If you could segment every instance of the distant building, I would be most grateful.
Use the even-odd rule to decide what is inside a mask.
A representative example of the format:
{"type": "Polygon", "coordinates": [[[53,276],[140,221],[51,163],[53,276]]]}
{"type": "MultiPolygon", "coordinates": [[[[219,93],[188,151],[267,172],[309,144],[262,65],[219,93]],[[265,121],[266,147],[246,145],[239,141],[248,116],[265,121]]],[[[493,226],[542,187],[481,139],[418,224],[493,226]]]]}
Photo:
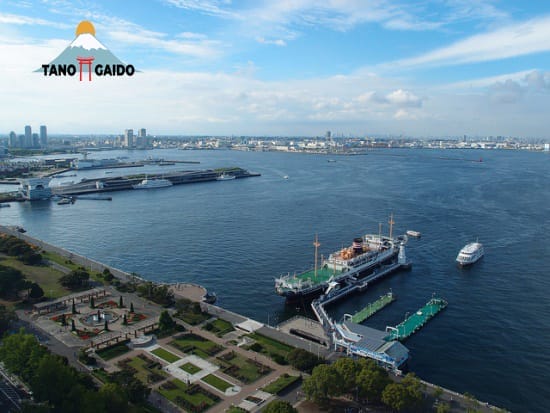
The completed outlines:
{"type": "Polygon", "coordinates": [[[145,138],[146,136],[146,130],[145,128],[141,128],[139,131],[139,137],[145,138]]]}
{"type": "Polygon", "coordinates": [[[32,129],[30,125],[26,125],[25,128],[24,140],[24,144],[23,146],[24,148],[28,148],[32,147],[32,129]]]}
{"type": "Polygon", "coordinates": [[[18,141],[16,133],[13,131],[11,131],[9,135],[9,147],[16,148],[18,145],[18,141]]]}
{"type": "Polygon", "coordinates": [[[127,129],[125,130],[124,139],[124,146],[131,148],[134,146],[133,135],[133,129],[127,129]]]}
{"type": "Polygon", "coordinates": [[[47,128],[45,125],[41,125],[40,128],[40,145],[42,148],[46,148],[47,146],[47,128]]]}
{"type": "Polygon", "coordinates": [[[18,138],[18,143],[17,147],[22,148],[26,147],[25,146],[25,135],[19,135],[18,138]]]}
{"type": "Polygon", "coordinates": [[[330,141],[331,139],[331,131],[329,131],[331,130],[327,131],[325,137],[326,135],[326,140],[330,141]]]}
{"type": "Polygon", "coordinates": [[[39,137],[38,133],[33,133],[32,136],[32,147],[35,148],[39,147],[40,144],[39,137]]]}

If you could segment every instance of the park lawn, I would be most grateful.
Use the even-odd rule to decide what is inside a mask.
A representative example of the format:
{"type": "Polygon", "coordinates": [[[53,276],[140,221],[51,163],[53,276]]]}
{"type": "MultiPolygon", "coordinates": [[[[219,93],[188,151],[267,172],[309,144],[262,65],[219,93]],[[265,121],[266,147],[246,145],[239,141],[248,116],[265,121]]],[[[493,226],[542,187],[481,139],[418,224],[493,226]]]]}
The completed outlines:
{"type": "Polygon", "coordinates": [[[194,392],[191,395],[188,391],[193,385],[189,386],[177,379],[175,379],[167,383],[161,385],[158,390],[163,396],[177,405],[181,406],[177,399],[181,398],[197,408],[197,411],[203,411],[218,403],[220,399],[216,396],[212,395],[205,390],[198,392],[194,392]],[[203,402],[206,407],[202,410],[198,408],[201,404],[203,402]]]}
{"type": "Polygon", "coordinates": [[[47,266],[33,266],[25,264],[13,257],[7,257],[1,261],[2,265],[19,270],[28,280],[35,282],[40,285],[44,292],[44,295],[49,298],[58,298],[70,294],[70,292],[60,285],[58,281],[64,274],[59,271],[47,266]]]}
{"type": "MultiPolygon", "coordinates": [[[[293,350],[293,347],[278,341],[265,336],[258,333],[254,333],[247,335],[256,341],[256,343],[260,344],[262,348],[259,352],[264,354],[275,360],[278,364],[285,364],[284,362],[288,353],[293,350]]],[[[247,349],[254,351],[253,346],[247,346],[247,349]]]]}
{"type": "MultiPolygon", "coordinates": [[[[162,370],[162,367],[156,362],[144,356],[140,357],[139,356],[133,358],[129,361],[126,364],[136,370],[135,375],[141,382],[145,384],[149,384],[152,382],[157,382],[169,376],[168,374],[162,370]]],[[[123,368],[123,365],[120,366],[123,368]]]]}
{"type": "Polygon", "coordinates": [[[262,389],[264,391],[272,394],[277,395],[282,391],[301,378],[298,376],[294,376],[286,374],[284,374],[269,384],[262,389]]]}
{"type": "Polygon", "coordinates": [[[46,259],[50,261],[54,262],[70,270],[75,270],[79,268],[80,266],[74,263],[67,258],[61,256],[55,253],[51,252],[41,252],[42,256],[46,259]]]}
{"type": "MultiPolygon", "coordinates": [[[[44,258],[48,260],[56,263],[70,270],[75,270],[81,268],[86,268],[82,266],[77,264],[76,264],[67,258],[50,251],[45,251],[41,253],[44,258]]],[[[102,274],[95,271],[89,271],[87,268],[86,270],[90,275],[90,279],[103,283],[104,282],[102,274]]]]}
{"type": "Polygon", "coordinates": [[[233,352],[217,358],[216,362],[220,365],[224,373],[246,384],[252,383],[261,377],[268,374],[272,371],[269,367],[233,352]]]}
{"type": "Polygon", "coordinates": [[[204,359],[208,359],[223,350],[223,348],[215,343],[200,336],[193,334],[182,334],[168,344],[187,354],[194,354],[204,359]]]}
{"type": "Polygon", "coordinates": [[[130,351],[130,348],[126,345],[127,341],[119,343],[114,345],[100,350],[96,350],[95,353],[104,360],[109,360],[113,358],[117,357],[130,351]]]}
{"type": "Polygon", "coordinates": [[[210,318],[210,315],[205,313],[198,313],[192,312],[188,311],[190,312],[178,313],[174,316],[189,324],[192,325],[197,325],[210,318]]]}
{"type": "Polygon", "coordinates": [[[215,334],[219,337],[221,337],[226,334],[230,332],[235,330],[232,324],[231,323],[221,319],[217,319],[212,322],[206,324],[203,328],[203,329],[211,332],[215,334]],[[207,327],[207,326],[211,326],[212,327],[207,327]]]}
{"type": "Polygon", "coordinates": [[[225,392],[228,388],[233,387],[233,385],[215,375],[211,374],[209,374],[201,379],[201,380],[210,385],[216,388],[222,392],[225,393],[225,392]]]}
{"type": "Polygon", "coordinates": [[[92,372],[93,375],[102,382],[105,383],[109,383],[110,381],[109,377],[109,373],[107,372],[102,368],[98,369],[94,369],[92,372]]]}
{"type": "Polygon", "coordinates": [[[151,354],[152,353],[163,359],[169,363],[173,363],[181,359],[177,356],[161,347],[151,350],[151,354]]]}
{"type": "Polygon", "coordinates": [[[193,375],[194,374],[202,370],[202,369],[192,363],[189,362],[179,367],[183,370],[188,373],[193,375]]]}

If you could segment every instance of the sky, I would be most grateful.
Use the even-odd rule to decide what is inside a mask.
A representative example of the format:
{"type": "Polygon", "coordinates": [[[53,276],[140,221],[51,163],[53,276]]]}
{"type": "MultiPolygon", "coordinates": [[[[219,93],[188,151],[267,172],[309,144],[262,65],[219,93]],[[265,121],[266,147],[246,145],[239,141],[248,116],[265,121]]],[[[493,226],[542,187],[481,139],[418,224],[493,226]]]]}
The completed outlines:
{"type": "Polygon", "coordinates": [[[402,135],[406,137],[505,136],[549,139],[548,112],[550,105],[550,3],[546,0],[517,1],[491,0],[163,0],[126,1],[0,0],[0,134],[23,133],[24,125],[31,125],[34,132],[44,123],[50,134],[119,134],[129,128],[146,128],[151,135],[174,135],[323,136],[327,130],[338,136],[402,135]],[[75,38],[75,29],[83,19],[94,23],[96,38],[121,60],[140,71],[131,77],[94,77],[91,83],[72,77],[45,76],[35,70],[55,59],[75,38]]]}

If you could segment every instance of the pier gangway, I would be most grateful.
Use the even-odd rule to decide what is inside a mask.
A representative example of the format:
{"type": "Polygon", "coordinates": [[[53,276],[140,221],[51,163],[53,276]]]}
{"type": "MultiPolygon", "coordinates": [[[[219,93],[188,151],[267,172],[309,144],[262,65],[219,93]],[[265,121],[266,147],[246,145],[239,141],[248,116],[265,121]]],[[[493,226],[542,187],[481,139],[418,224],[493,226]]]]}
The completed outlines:
{"type": "Polygon", "coordinates": [[[448,303],[444,299],[434,297],[429,301],[420,309],[408,317],[401,323],[395,327],[388,326],[385,331],[390,334],[386,337],[386,341],[399,340],[404,340],[413,334],[421,328],[432,318],[446,307],[448,303]]]}

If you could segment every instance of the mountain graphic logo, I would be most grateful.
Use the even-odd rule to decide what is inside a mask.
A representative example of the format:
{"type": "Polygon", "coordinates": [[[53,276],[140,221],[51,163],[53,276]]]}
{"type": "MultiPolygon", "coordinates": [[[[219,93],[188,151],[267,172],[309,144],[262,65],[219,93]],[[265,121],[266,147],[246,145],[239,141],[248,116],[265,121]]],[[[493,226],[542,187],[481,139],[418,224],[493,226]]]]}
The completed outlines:
{"type": "Polygon", "coordinates": [[[92,73],[98,76],[133,76],[136,71],[133,65],[124,63],[119,59],[95,37],[95,28],[90,21],[81,21],[78,25],[75,32],[76,37],[64,51],[52,61],[48,64],[44,64],[35,72],[43,72],[44,77],[55,76],[74,76],[78,73],[81,82],[86,76],[90,82],[92,79],[92,73]],[[87,76],[82,74],[87,73],[87,76]]]}

